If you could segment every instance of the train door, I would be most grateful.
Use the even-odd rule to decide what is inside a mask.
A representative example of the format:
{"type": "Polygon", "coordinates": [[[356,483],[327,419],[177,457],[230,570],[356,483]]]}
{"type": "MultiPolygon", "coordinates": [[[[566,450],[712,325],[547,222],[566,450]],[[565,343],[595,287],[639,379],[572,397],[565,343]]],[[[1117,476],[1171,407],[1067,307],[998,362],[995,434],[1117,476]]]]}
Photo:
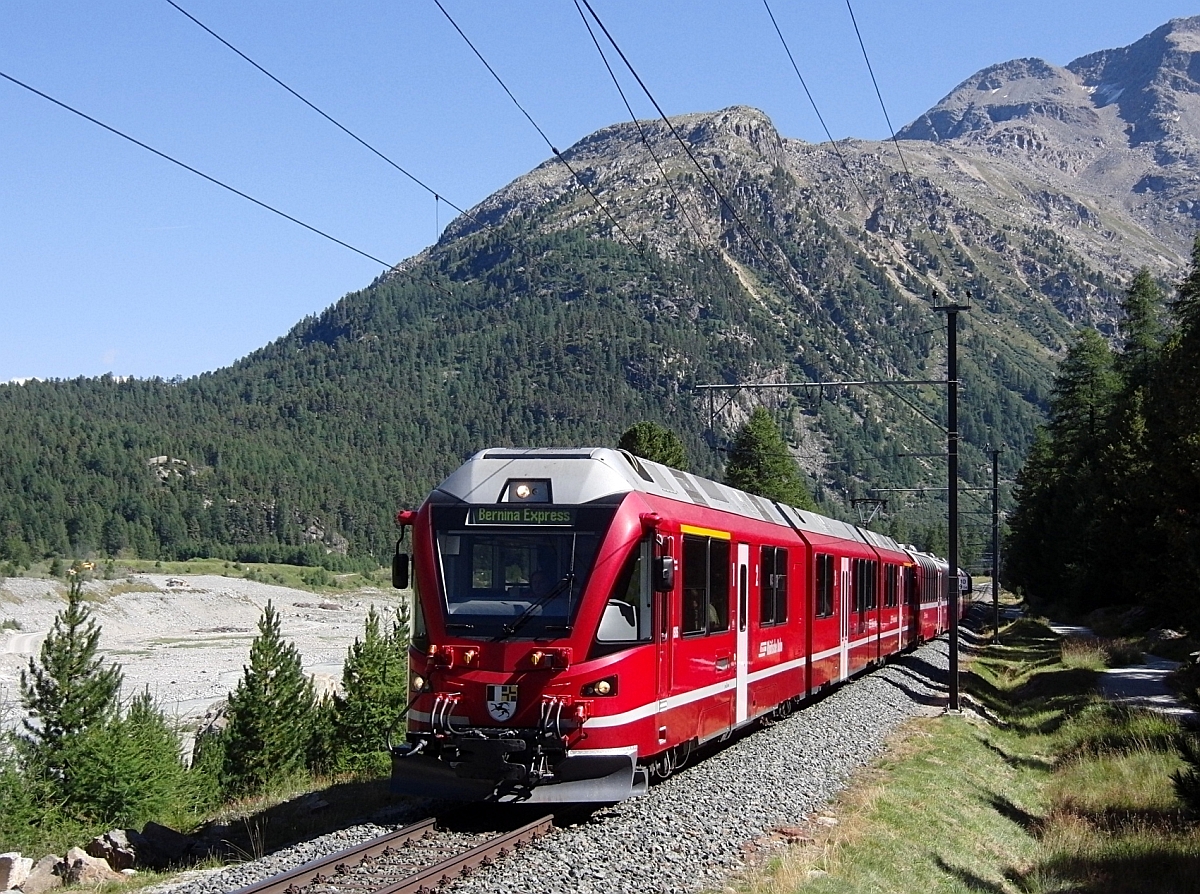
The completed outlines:
{"type": "Polygon", "coordinates": [[[736,656],[735,654],[736,676],[735,724],[740,725],[746,721],[748,713],[748,695],[747,691],[748,679],[749,627],[748,621],[749,609],[749,560],[750,548],[748,544],[740,543],[737,547],[736,563],[737,613],[736,656]]]}
{"type": "MultiPolygon", "coordinates": [[[[664,699],[670,695],[672,683],[671,676],[670,646],[672,627],[671,609],[673,601],[673,591],[657,591],[653,593],[656,633],[655,637],[656,649],[657,698],[664,699]]],[[[667,538],[663,544],[662,555],[678,559],[673,550],[674,538],[667,538]]]]}
{"type": "Polygon", "coordinates": [[[840,659],[839,679],[844,679],[848,676],[849,662],[849,647],[852,588],[851,583],[851,560],[847,557],[840,557],[840,564],[840,659]]]}

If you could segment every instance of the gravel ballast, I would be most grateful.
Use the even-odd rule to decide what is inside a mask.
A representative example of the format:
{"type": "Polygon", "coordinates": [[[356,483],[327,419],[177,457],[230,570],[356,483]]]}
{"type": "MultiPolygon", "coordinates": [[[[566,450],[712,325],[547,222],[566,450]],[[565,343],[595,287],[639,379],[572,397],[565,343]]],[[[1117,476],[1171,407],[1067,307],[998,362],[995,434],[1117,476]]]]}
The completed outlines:
{"type": "MultiPolygon", "coordinates": [[[[480,871],[444,890],[458,894],[577,892],[591,894],[682,892],[721,888],[733,874],[744,868],[747,853],[778,839],[771,830],[803,824],[844,786],[853,772],[871,762],[881,751],[888,735],[907,719],[941,711],[945,704],[948,645],[939,639],[859,679],[787,719],[743,737],[651,789],[648,795],[595,811],[587,821],[557,831],[497,865],[480,871]]],[[[356,826],[242,865],[157,889],[175,894],[222,894],[427,816],[428,804],[399,807],[387,826],[356,826]]]]}

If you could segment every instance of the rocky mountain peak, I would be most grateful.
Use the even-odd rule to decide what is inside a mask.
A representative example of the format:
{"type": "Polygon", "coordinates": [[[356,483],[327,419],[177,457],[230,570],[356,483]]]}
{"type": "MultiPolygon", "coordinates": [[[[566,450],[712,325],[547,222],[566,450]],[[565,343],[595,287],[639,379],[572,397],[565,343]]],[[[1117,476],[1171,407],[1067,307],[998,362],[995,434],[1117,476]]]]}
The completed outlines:
{"type": "Polygon", "coordinates": [[[1101,51],[1084,56],[1066,66],[1089,91],[1096,107],[1115,105],[1122,120],[1127,124],[1130,144],[1135,145],[1180,139],[1190,143],[1200,119],[1200,16],[1172,20],[1128,47],[1101,51]]]}
{"type": "Polygon", "coordinates": [[[1048,119],[1058,121],[1070,128],[1092,128],[1097,122],[1090,98],[1075,76],[1067,70],[1035,58],[1025,58],[991,66],[967,79],[937,105],[898,133],[900,139],[935,141],[992,138],[1009,122],[1016,120],[1048,119]]]}

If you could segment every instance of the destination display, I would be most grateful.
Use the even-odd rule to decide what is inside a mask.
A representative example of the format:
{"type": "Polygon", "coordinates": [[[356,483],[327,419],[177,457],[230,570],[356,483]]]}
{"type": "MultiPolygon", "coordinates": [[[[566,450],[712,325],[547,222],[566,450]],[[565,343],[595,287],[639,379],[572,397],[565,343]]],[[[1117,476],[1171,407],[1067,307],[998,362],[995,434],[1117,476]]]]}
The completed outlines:
{"type": "Polygon", "coordinates": [[[544,506],[526,505],[510,506],[477,506],[469,509],[467,523],[471,525],[555,526],[572,526],[575,522],[575,510],[571,508],[560,508],[544,506]]]}

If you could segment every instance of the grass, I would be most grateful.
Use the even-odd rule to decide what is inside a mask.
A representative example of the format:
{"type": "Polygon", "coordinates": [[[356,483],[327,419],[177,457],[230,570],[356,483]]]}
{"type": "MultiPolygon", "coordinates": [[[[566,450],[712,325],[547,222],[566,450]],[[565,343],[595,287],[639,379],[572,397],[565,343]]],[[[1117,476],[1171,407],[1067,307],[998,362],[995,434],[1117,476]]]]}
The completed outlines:
{"type": "MultiPolygon", "coordinates": [[[[390,588],[390,571],[383,567],[365,572],[334,573],[322,567],[298,566],[275,563],[245,563],[209,558],[195,558],[185,561],[158,561],[150,559],[118,559],[96,564],[86,572],[92,577],[110,581],[123,577],[126,581],[110,584],[109,595],[136,592],[156,592],[159,588],[131,579],[134,574],[158,574],[170,576],[209,575],[239,578],[319,593],[333,593],[369,588],[390,588]]],[[[28,577],[52,577],[49,562],[42,562],[29,569],[28,577]]],[[[100,597],[93,595],[93,602],[100,597]]]]}
{"type": "Polygon", "coordinates": [[[1104,703],[1095,693],[1096,675],[1112,661],[1102,641],[1062,641],[1041,624],[1024,620],[1005,628],[999,641],[980,649],[964,687],[979,713],[923,719],[910,724],[893,741],[884,761],[862,775],[829,810],[837,825],[817,822],[794,835],[805,840],[738,885],[748,894],[789,894],[793,892],[1008,892],[1012,894],[1200,892],[1200,827],[1181,810],[1170,776],[1184,765],[1174,745],[1179,728],[1167,717],[1104,703]]]}

